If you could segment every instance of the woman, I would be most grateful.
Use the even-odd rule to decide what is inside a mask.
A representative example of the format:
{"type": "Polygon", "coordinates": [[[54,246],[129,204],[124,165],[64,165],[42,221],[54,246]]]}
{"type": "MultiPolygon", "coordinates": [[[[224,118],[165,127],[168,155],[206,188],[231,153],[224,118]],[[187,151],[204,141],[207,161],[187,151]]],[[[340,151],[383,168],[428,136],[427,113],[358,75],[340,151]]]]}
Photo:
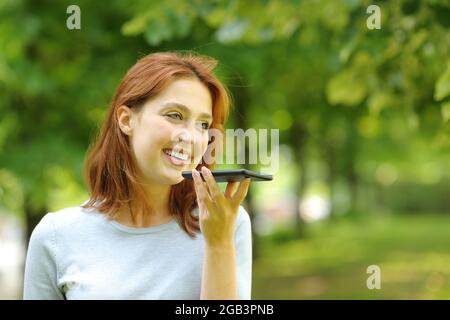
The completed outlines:
{"type": "Polygon", "coordinates": [[[139,60],[125,75],[115,93],[107,116],[96,142],[91,148],[85,163],[85,177],[90,193],[90,199],[81,205],[46,214],[35,228],[30,239],[25,268],[24,287],[24,299],[251,299],[252,242],[250,220],[246,210],[241,206],[250,185],[250,179],[228,184],[223,194],[210,172],[213,166],[206,163],[203,156],[213,145],[208,133],[210,129],[222,131],[229,112],[229,97],[226,90],[212,73],[217,61],[204,56],[168,52],[151,54],[139,60]],[[194,180],[185,180],[180,172],[192,170],[194,180]]]}

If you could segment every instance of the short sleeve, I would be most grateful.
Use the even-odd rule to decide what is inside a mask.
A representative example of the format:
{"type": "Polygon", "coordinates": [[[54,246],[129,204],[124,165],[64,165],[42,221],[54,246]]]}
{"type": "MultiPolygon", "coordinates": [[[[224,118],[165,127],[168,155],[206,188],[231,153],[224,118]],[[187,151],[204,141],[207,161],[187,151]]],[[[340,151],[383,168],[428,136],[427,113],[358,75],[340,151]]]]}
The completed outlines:
{"type": "Polygon", "coordinates": [[[41,220],[32,232],[29,243],[27,253],[25,265],[23,300],[60,300],[64,299],[64,295],[57,286],[57,275],[56,252],[55,232],[53,223],[51,213],[47,213],[41,220]]]}
{"type": "Polygon", "coordinates": [[[237,276],[238,298],[241,300],[251,300],[252,271],[252,241],[251,222],[249,214],[242,206],[240,206],[236,224],[235,242],[237,267],[237,276]]]}

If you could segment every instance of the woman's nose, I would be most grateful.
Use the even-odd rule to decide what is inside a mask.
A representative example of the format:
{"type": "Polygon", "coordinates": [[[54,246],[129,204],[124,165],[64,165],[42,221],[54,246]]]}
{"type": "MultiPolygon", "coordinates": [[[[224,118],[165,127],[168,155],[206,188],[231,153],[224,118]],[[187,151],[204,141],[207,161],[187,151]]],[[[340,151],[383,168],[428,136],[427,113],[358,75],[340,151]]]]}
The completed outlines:
{"type": "Polygon", "coordinates": [[[172,135],[176,138],[172,140],[178,141],[181,141],[187,144],[191,145],[195,143],[196,139],[195,133],[195,129],[192,129],[186,126],[187,127],[182,128],[178,128],[172,132],[172,135]]]}

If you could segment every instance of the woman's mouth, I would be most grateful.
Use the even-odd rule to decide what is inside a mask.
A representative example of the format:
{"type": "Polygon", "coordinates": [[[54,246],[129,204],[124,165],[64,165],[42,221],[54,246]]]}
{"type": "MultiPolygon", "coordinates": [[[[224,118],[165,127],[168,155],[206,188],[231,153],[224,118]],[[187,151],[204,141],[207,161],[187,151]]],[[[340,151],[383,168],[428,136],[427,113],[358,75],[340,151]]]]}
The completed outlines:
{"type": "Polygon", "coordinates": [[[163,152],[166,158],[173,164],[179,166],[183,166],[189,164],[190,160],[190,158],[189,154],[177,151],[175,151],[172,149],[163,149],[163,152]]]}

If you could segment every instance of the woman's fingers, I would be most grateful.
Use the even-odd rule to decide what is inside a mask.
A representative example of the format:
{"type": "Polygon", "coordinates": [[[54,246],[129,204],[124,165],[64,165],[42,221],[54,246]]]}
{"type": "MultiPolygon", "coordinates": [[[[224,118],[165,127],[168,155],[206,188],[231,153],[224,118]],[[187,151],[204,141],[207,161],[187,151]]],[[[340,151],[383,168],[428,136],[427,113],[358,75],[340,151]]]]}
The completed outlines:
{"type": "Polygon", "coordinates": [[[247,194],[250,185],[251,179],[249,178],[247,178],[240,182],[238,189],[233,197],[233,201],[234,200],[239,204],[243,201],[247,194]]]}
{"type": "Polygon", "coordinates": [[[204,184],[200,176],[199,172],[195,169],[193,169],[192,172],[193,179],[194,181],[194,185],[197,196],[197,201],[200,202],[204,203],[208,208],[208,210],[212,203],[212,200],[209,195],[205,185],[204,184]]]}
{"type": "Polygon", "coordinates": [[[202,167],[202,173],[209,191],[211,195],[213,202],[217,202],[222,200],[223,196],[223,195],[217,183],[210,170],[205,167],[202,167]]]}
{"type": "Polygon", "coordinates": [[[238,186],[238,181],[231,181],[233,182],[228,182],[225,192],[226,193],[224,193],[227,198],[230,199],[232,198],[238,186]]]}
{"type": "Polygon", "coordinates": [[[209,169],[203,167],[201,171],[205,181],[204,183],[199,172],[195,169],[192,170],[192,174],[194,181],[195,190],[197,195],[197,199],[199,206],[204,205],[209,213],[218,212],[217,209],[224,205],[229,201],[233,208],[240,205],[246,196],[247,195],[251,180],[250,178],[245,179],[238,184],[238,182],[229,182],[223,195],[215,179],[209,169]],[[234,191],[237,187],[237,191],[235,193],[234,191]]]}

